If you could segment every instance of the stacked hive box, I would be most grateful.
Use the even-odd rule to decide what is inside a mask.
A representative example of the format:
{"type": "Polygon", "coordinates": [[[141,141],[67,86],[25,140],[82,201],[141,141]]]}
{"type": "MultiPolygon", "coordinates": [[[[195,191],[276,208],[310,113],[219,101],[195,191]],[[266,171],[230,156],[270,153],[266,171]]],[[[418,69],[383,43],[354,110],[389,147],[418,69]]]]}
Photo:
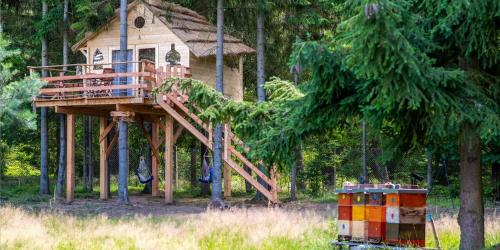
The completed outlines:
{"type": "Polygon", "coordinates": [[[385,237],[386,217],[386,209],[384,205],[384,200],[383,189],[368,189],[368,195],[369,199],[365,209],[366,209],[365,218],[366,216],[367,238],[367,242],[377,243],[381,243],[385,237]]]}
{"type": "Polygon", "coordinates": [[[338,197],[338,241],[349,241],[351,238],[351,232],[352,210],[352,199],[353,193],[348,190],[343,191],[339,192],[338,197]]]}
{"type": "Polygon", "coordinates": [[[338,223],[339,241],[363,242],[378,243],[402,246],[425,246],[425,210],[426,190],[413,187],[407,188],[399,188],[399,185],[353,185],[345,187],[338,192],[339,198],[338,223]]]}
{"type": "Polygon", "coordinates": [[[425,237],[426,197],[426,193],[418,190],[406,189],[399,191],[400,200],[399,223],[399,244],[406,245],[425,247],[425,237]]]}
{"type": "Polygon", "coordinates": [[[386,190],[386,229],[386,233],[385,242],[389,244],[399,244],[399,198],[398,191],[394,189],[395,190],[386,190]]]}
{"type": "Polygon", "coordinates": [[[365,209],[366,195],[363,189],[358,189],[353,191],[352,219],[352,228],[351,230],[352,234],[351,241],[360,242],[365,241],[366,234],[365,215],[365,209]]]}

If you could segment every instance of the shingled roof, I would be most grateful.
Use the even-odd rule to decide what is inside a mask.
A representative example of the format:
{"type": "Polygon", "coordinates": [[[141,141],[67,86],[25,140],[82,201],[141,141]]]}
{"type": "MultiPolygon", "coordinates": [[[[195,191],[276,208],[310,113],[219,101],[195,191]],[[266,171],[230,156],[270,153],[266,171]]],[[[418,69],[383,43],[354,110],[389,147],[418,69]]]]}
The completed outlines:
{"type": "MultiPolygon", "coordinates": [[[[192,10],[176,4],[161,0],[151,0],[143,4],[181,40],[188,46],[191,52],[197,57],[203,57],[215,55],[216,51],[216,28],[203,16],[192,10]]],[[[224,55],[237,55],[255,53],[254,49],[246,45],[239,39],[225,33],[224,38],[224,55]]],[[[106,24],[95,32],[87,34],[84,39],[73,45],[72,49],[75,51],[82,47],[90,40],[97,36],[101,30],[106,29],[106,24]]],[[[133,8],[138,4],[142,2],[137,0],[129,4],[129,9],[133,8]]],[[[112,21],[119,18],[119,9],[113,18],[112,21]]]]}

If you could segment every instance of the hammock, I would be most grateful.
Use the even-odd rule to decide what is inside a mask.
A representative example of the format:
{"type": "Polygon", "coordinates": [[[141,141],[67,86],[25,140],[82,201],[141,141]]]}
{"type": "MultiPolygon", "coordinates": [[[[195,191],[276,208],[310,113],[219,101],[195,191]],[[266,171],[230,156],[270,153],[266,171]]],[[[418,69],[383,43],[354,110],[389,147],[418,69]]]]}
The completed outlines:
{"type": "Polygon", "coordinates": [[[213,160],[210,165],[210,166],[208,165],[206,160],[204,156],[203,158],[202,169],[202,175],[200,179],[199,177],[199,181],[202,183],[211,183],[212,181],[212,168],[213,160]]]}
{"type": "Polygon", "coordinates": [[[141,156],[139,165],[135,172],[136,175],[141,183],[144,184],[151,182],[154,178],[151,174],[148,167],[147,167],[143,156],[141,156]]]}

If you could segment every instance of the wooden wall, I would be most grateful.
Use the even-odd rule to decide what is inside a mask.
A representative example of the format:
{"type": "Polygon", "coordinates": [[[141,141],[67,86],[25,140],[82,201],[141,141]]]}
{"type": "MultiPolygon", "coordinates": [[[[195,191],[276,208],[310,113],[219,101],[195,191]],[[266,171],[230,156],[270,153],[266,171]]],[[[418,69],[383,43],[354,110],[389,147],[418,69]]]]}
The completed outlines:
{"type": "MultiPolygon", "coordinates": [[[[214,56],[201,58],[198,58],[191,54],[191,73],[193,78],[203,81],[209,84],[210,86],[215,87],[216,61],[214,56]]],[[[228,67],[225,63],[224,68],[224,94],[229,97],[235,100],[239,101],[243,101],[243,81],[242,72],[242,67],[241,62],[240,65],[236,65],[237,68],[228,67]]],[[[240,61],[243,59],[240,57],[240,61]]]]}
{"type": "MultiPolygon", "coordinates": [[[[188,46],[181,41],[170,29],[157,18],[141,3],[129,10],[128,19],[129,28],[128,31],[128,48],[133,50],[133,57],[134,61],[138,60],[137,52],[139,48],[156,48],[156,67],[162,66],[166,66],[165,55],[171,48],[171,44],[175,42],[175,47],[181,56],[181,65],[191,68],[191,72],[194,79],[202,80],[214,88],[215,84],[215,56],[198,58],[189,52],[188,46]],[[143,16],[146,21],[144,28],[140,29],[135,28],[134,21],[137,16],[143,16]]],[[[88,56],[87,63],[93,63],[93,55],[98,48],[102,53],[104,58],[103,64],[111,62],[111,50],[119,50],[119,20],[114,20],[108,24],[106,29],[102,31],[95,37],[87,42],[88,56]]],[[[243,100],[242,58],[240,58],[240,63],[236,62],[234,69],[225,65],[224,70],[225,95],[239,101],[243,100]]],[[[101,70],[96,70],[97,74],[101,70]]]]}
{"type": "MultiPolygon", "coordinates": [[[[143,4],[139,4],[130,10],[128,16],[128,39],[129,49],[134,50],[134,60],[137,60],[136,49],[140,48],[151,47],[156,48],[156,62],[157,66],[166,66],[165,55],[170,49],[172,43],[175,43],[175,47],[181,56],[181,65],[190,67],[189,52],[189,48],[164,24],[149,11],[143,4]],[[134,19],[139,16],[143,16],[147,22],[141,30],[134,27],[134,19]]],[[[97,48],[104,54],[104,63],[110,62],[111,58],[110,54],[112,49],[119,49],[119,20],[113,20],[104,31],[102,31],[95,37],[87,42],[89,56],[86,62],[91,63],[94,53],[97,48]]]]}

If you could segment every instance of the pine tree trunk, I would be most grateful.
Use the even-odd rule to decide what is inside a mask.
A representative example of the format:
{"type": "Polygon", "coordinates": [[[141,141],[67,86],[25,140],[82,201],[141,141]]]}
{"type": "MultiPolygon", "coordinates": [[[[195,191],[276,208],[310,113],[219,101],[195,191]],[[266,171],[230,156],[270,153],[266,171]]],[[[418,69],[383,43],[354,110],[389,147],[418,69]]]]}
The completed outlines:
{"type": "Polygon", "coordinates": [[[302,176],[305,170],[304,165],[304,159],[303,155],[302,144],[300,144],[298,150],[298,157],[296,165],[297,165],[297,181],[296,187],[297,185],[297,191],[305,190],[306,189],[306,185],[302,177],[301,179],[300,176],[302,176]]]}
{"type": "Polygon", "coordinates": [[[89,150],[88,157],[89,155],[88,166],[88,179],[89,191],[93,193],[93,180],[94,170],[93,143],[93,133],[92,118],[90,115],[88,118],[88,128],[89,126],[88,133],[88,146],[89,150]]]}
{"type": "MultiPolygon", "coordinates": [[[[214,131],[214,140],[213,153],[214,151],[212,174],[212,183],[211,206],[216,207],[220,207],[224,206],[222,190],[222,169],[223,165],[222,158],[222,124],[216,124],[214,131]]],[[[217,40],[216,63],[216,91],[223,93],[224,87],[223,70],[224,60],[223,62],[224,39],[224,0],[217,0],[217,40]]]]}
{"type": "Polygon", "coordinates": [[[494,201],[500,201],[500,162],[493,162],[491,168],[492,166],[492,182],[494,186],[494,201]]]}
{"type": "MultiPolygon", "coordinates": [[[[118,122],[119,132],[119,164],[118,193],[119,201],[122,203],[128,204],[128,183],[129,163],[128,140],[128,126],[127,122],[122,119],[118,122]]],[[[126,62],[128,57],[127,52],[128,37],[127,30],[128,25],[127,22],[127,0],[121,0],[120,3],[120,62],[126,62]]],[[[122,64],[122,67],[119,67],[121,72],[127,72],[127,64],[122,64]]]]}
{"type": "MultiPolygon", "coordinates": [[[[59,158],[57,178],[56,187],[56,197],[61,198],[63,194],[62,191],[63,191],[64,179],[66,164],[66,128],[65,124],[66,118],[65,114],[59,114],[60,133],[59,134],[59,158]]],[[[64,0],[63,7],[63,60],[63,65],[68,64],[68,13],[68,0],[64,0]]],[[[68,68],[64,66],[63,69],[65,72],[68,68]]]]}
{"type": "Polygon", "coordinates": [[[83,187],[83,191],[86,192],[88,191],[88,177],[87,173],[88,169],[88,165],[87,161],[88,157],[88,135],[89,137],[88,130],[88,122],[87,124],[88,117],[84,115],[83,120],[84,134],[83,138],[82,157],[82,171],[83,187]]]}
{"type": "Polygon", "coordinates": [[[482,198],[481,171],[481,144],[479,135],[476,128],[470,124],[466,124],[461,128],[460,135],[460,172],[459,176],[460,182],[460,207],[458,219],[461,231],[460,249],[468,250],[469,249],[482,249],[484,246],[484,210],[482,198]]]}
{"type": "MultiPolygon", "coordinates": [[[[47,115],[48,111],[46,107],[41,107],[41,122],[40,126],[41,130],[41,147],[40,178],[40,194],[48,196],[49,192],[48,161],[48,132],[47,115]]],[[[47,66],[47,39],[45,34],[42,39],[42,66],[47,66]]],[[[48,9],[47,1],[45,0],[42,3],[42,16],[44,17],[47,15],[48,9]]],[[[47,76],[47,71],[42,69],[42,76],[45,77],[47,76]]]]}
{"type": "Polygon", "coordinates": [[[194,141],[190,143],[190,185],[191,189],[194,189],[197,185],[197,150],[194,141]]]}
{"type": "Polygon", "coordinates": [[[118,198],[121,203],[128,204],[129,201],[128,196],[128,180],[129,168],[128,161],[129,163],[128,146],[128,128],[127,123],[123,121],[119,121],[118,124],[119,135],[118,136],[119,140],[118,155],[119,160],[118,179],[118,198]]]}
{"type": "Polygon", "coordinates": [[[432,190],[432,164],[433,156],[431,152],[429,152],[427,156],[427,188],[429,192],[432,190]]]}
{"type": "MultiPolygon", "coordinates": [[[[261,1],[259,1],[259,7],[257,19],[257,102],[259,103],[264,102],[266,98],[264,86],[265,84],[265,32],[264,28],[265,22],[265,15],[261,1]]],[[[258,166],[260,171],[268,175],[268,171],[264,165],[260,164],[258,166]]],[[[264,196],[258,191],[256,193],[255,200],[263,200],[264,196]]],[[[260,184],[267,188],[269,187],[266,182],[262,179],[258,177],[257,179],[260,184]]]]}
{"type": "MultiPolygon", "coordinates": [[[[296,184],[297,170],[297,166],[296,162],[298,161],[296,161],[292,164],[291,168],[290,177],[290,198],[292,201],[296,200],[296,184]]],[[[298,149],[296,148],[294,148],[293,152],[293,156],[294,158],[298,158],[298,149]]]]}
{"type": "Polygon", "coordinates": [[[65,176],[66,160],[66,127],[65,125],[66,117],[64,114],[60,114],[59,117],[60,128],[59,135],[59,161],[57,177],[56,190],[56,195],[59,199],[63,197],[63,188],[65,176]]]}

